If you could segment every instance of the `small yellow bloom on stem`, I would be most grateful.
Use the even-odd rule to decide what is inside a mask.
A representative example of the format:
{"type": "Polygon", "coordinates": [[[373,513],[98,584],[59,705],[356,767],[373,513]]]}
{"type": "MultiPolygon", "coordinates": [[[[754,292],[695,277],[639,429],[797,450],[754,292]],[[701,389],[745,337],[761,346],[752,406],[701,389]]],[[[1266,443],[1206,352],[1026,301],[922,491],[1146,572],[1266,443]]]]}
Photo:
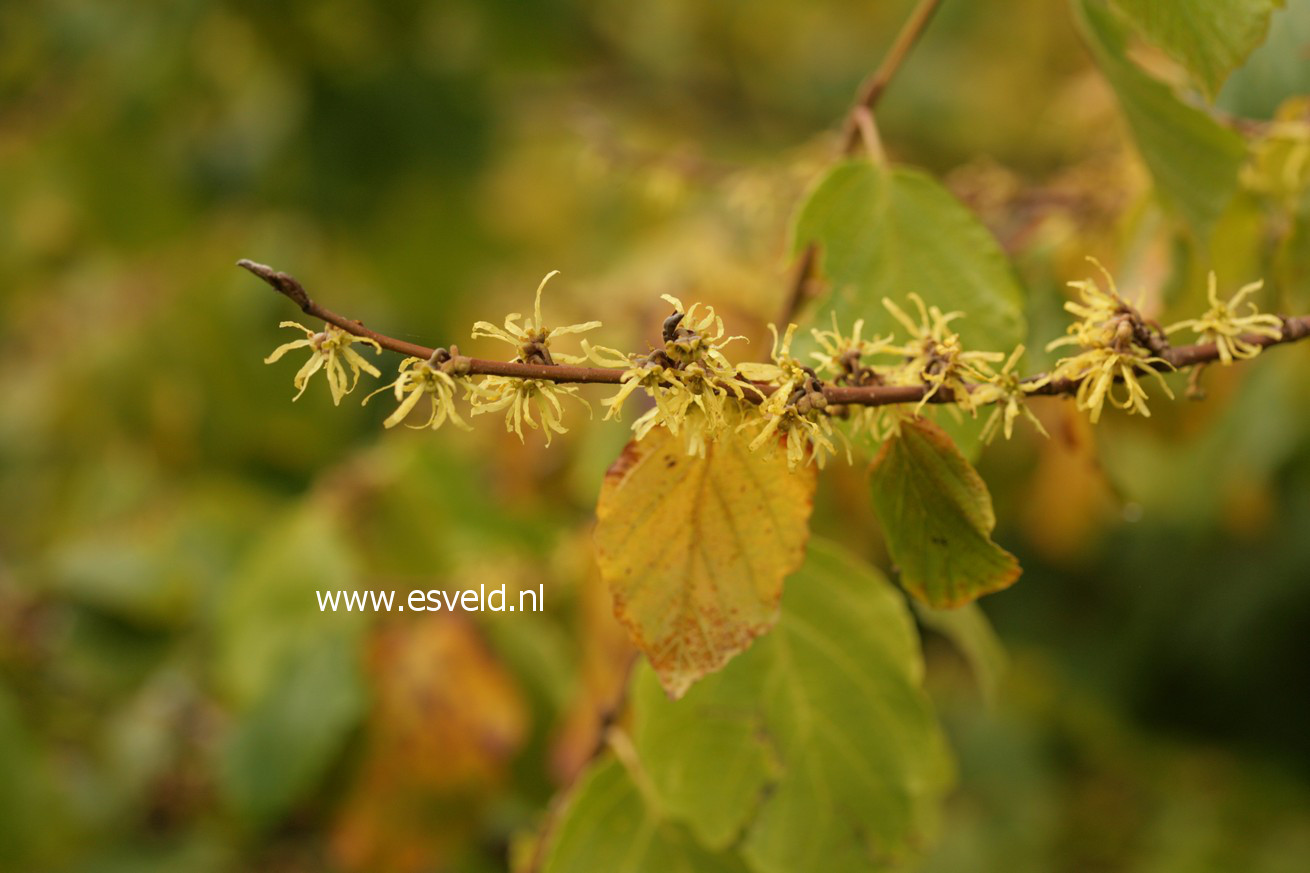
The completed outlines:
{"type": "Polygon", "coordinates": [[[1218,300],[1216,273],[1209,273],[1208,297],[1211,307],[1202,317],[1179,322],[1166,328],[1167,334],[1189,328],[1199,335],[1202,341],[1215,343],[1222,365],[1231,365],[1234,359],[1251,359],[1262,351],[1262,346],[1244,339],[1244,334],[1278,339],[1282,337],[1283,320],[1274,315],[1260,313],[1255,303],[1247,303],[1249,310],[1246,315],[1239,314],[1239,308],[1244,298],[1263,287],[1263,282],[1259,281],[1243,286],[1227,301],[1218,300]]]}
{"type": "Polygon", "coordinates": [[[1106,400],[1118,408],[1148,417],[1147,395],[1139,380],[1141,373],[1152,375],[1170,399],[1174,396],[1158,367],[1173,369],[1172,365],[1158,354],[1168,346],[1159,329],[1148,325],[1138,310],[1119,295],[1112,278],[1097,261],[1089,258],[1107,277],[1108,290],[1102,289],[1091,279],[1068,283],[1080,292],[1081,302],[1066,302],[1065,309],[1081,318],[1067,329],[1069,335],[1047,344],[1047,351],[1066,345],[1078,345],[1082,350],[1073,356],[1059,360],[1051,375],[1051,380],[1066,379],[1078,381],[1076,400],[1078,408],[1087,410],[1093,423],[1098,421],[1106,400]],[[1121,395],[1114,392],[1117,384],[1124,386],[1121,395]]]}
{"type": "Polygon", "coordinates": [[[487,376],[480,383],[474,383],[470,397],[473,404],[472,416],[506,410],[506,431],[515,433],[524,441],[523,425],[543,430],[548,446],[554,433],[568,433],[562,424],[563,408],[560,398],[567,396],[579,401],[590,411],[591,407],[578,393],[578,387],[574,385],[563,385],[544,380],[496,376],[487,376]],[[532,411],[535,405],[536,417],[532,411]]]}
{"type": "Polygon", "coordinates": [[[916,306],[919,316],[917,323],[890,298],[884,298],[883,303],[892,316],[904,326],[912,338],[910,342],[899,346],[890,345],[880,348],[880,352],[902,355],[907,361],[893,373],[894,381],[904,384],[922,383],[928,388],[915,411],[916,415],[935,396],[944,390],[951,391],[958,407],[976,415],[975,402],[970,393],[966,380],[985,381],[990,369],[988,365],[1005,359],[1001,352],[964,351],[958,334],[949,329],[950,322],[962,316],[961,312],[943,313],[937,306],[927,307],[919,294],[912,293],[907,296],[916,306]]]}
{"type": "Polygon", "coordinates": [[[273,364],[289,351],[306,347],[313,349],[311,357],[294,376],[293,385],[300,390],[292,400],[298,400],[305,390],[309,379],[322,368],[325,372],[334,403],[338,405],[342,397],[352,392],[357,385],[361,372],[367,372],[376,378],[381,373],[357,352],[349,347],[354,343],[362,343],[373,346],[377,353],[381,354],[381,348],[374,340],[352,334],[334,325],[325,325],[323,331],[314,331],[297,322],[282,321],[280,327],[295,327],[305,332],[306,338],[284,344],[273,351],[263,362],[273,364]],[[351,371],[347,376],[346,367],[351,371]]]}
{"type": "Polygon", "coordinates": [[[583,348],[589,358],[605,365],[627,365],[618,393],[602,402],[608,409],[605,418],[618,417],[623,402],[640,388],[651,398],[655,405],[633,423],[634,438],[641,439],[653,428],[661,425],[685,439],[689,455],[703,456],[709,443],[727,428],[737,423],[746,390],[754,390],[752,386],[738,377],[735,369],[722,353],[723,346],[740,337],[727,337],[722,320],[711,307],[700,308],[699,303],[687,308],[677,298],[663,295],[676,308],[663,324],[664,346],[646,355],[624,359],[619,352],[587,346],[583,348]]]}
{"type": "Polygon", "coordinates": [[[810,354],[816,362],[816,370],[830,378],[833,383],[856,386],[878,384],[882,381],[875,371],[862,363],[864,357],[886,353],[893,345],[893,337],[890,335],[869,340],[862,339],[864,320],[857,320],[849,337],[843,335],[838,326],[835,311],[832,315],[833,326],[831,331],[810,330],[821,350],[810,354]]]}
{"type": "MultiPolygon", "coordinates": [[[[438,428],[448,420],[463,429],[468,430],[469,426],[459,415],[454,402],[454,394],[459,384],[455,378],[441,369],[439,361],[408,357],[399,364],[397,380],[371,393],[364,399],[364,403],[380,392],[391,389],[400,406],[384,421],[385,428],[391,428],[404,421],[424,395],[431,398],[429,418],[422,424],[409,426],[416,428],[438,428]]],[[[439,350],[433,358],[438,358],[444,350],[439,350]]]]}
{"type": "Polygon", "coordinates": [[[805,383],[790,390],[777,389],[761,406],[762,419],[748,420],[740,426],[745,427],[763,421],[763,426],[748,446],[753,451],[770,444],[776,445],[779,434],[785,437],[788,465],[792,469],[805,462],[814,462],[820,469],[824,466],[828,457],[837,451],[832,437],[837,436],[845,445],[848,462],[851,458],[850,447],[843,434],[832,426],[831,417],[825,411],[826,405],[821,382],[817,377],[807,376],[805,383]]]}
{"type": "Polygon", "coordinates": [[[474,325],[472,334],[474,338],[487,337],[506,342],[518,350],[514,362],[552,365],[558,361],[571,364],[582,364],[588,359],[586,355],[577,356],[552,351],[549,343],[561,335],[582,333],[600,327],[601,321],[593,321],[553,328],[545,328],[541,310],[541,296],[547,282],[559,272],[554,270],[543,278],[537,289],[532,319],[525,320],[521,326],[518,322],[524,317],[518,313],[507,314],[503,329],[485,321],[478,321],[474,325]]]}
{"type": "Polygon", "coordinates": [[[737,429],[752,427],[762,421],[763,425],[748,446],[753,452],[767,445],[776,446],[780,434],[785,437],[788,465],[792,469],[805,462],[813,462],[822,469],[828,457],[837,450],[832,437],[842,439],[850,460],[850,447],[842,433],[834,429],[823,390],[823,383],[815,371],[793,358],[790,351],[796,328],[792,323],[780,337],[775,325],[769,324],[774,339],[771,364],[755,364],[742,367],[743,375],[756,380],[772,382],[777,386],[759,407],[759,416],[749,416],[737,429]]]}
{"type": "MultiPolygon", "coordinates": [[[[868,339],[862,337],[864,322],[857,319],[849,337],[840,332],[835,311],[832,315],[832,330],[823,331],[812,329],[812,334],[821,350],[810,354],[816,363],[817,372],[828,377],[833,384],[863,387],[886,384],[886,377],[873,367],[864,363],[864,358],[888,353],[895,347],[893,335],[868,339]]],[[[827,410],[846,421],[851,437],[857,437],[863,434],[876,443],[882,442],[892,432],[894,425],[890,420],[900,413],[893,407],[869,406],[856,404],[837,411],[827,410]]]]}
{"type": "Polygon", "coordinates": [[[985,443],[989,443],[1002,431],[1007,441],[1012,437],[1013,425],[1020,415],[1025,416],[1043,436],[1050,437],[1041,423],[1026,405],[1027,394],[1049,382],[1049,375],[1034,381],[1023,381],[1013,370],[1026,349],[1019,344],[1000,370],[986,383],[976,389],[974,399],[979,405],[994,404],[994,408],[985,423],[979,438],[985,443]]]}
{"type": "Polygon", "coordinates": [[[790,348],[798,325],[790,324],[785,332],[780,335],[776,326],[770,322],[768,327],[773,337],[773,342],[770,363],[754,362],[742,363],[738,368],[742,375],[755,382],[770,382],[775,384],[786,393],[804,380],[808,372],[814,372],[791,356],[790,348]]]}
{"type": "Polygon", "coordinates": [[[666,294],[660,296],[675,307],[675,311],[665,320],[663,332],[665,343],[664,351],[674,362],[682,364],[701,363],[708,371],[732,373],[734,368],[721,351],[732,341],[746,338],[739,336],[728,336],[722,318],[716,314],[713,307],[705,306],[703,314],[699,312],[701,304],[694,303],[686,309],[678,298],[666,294]]]}

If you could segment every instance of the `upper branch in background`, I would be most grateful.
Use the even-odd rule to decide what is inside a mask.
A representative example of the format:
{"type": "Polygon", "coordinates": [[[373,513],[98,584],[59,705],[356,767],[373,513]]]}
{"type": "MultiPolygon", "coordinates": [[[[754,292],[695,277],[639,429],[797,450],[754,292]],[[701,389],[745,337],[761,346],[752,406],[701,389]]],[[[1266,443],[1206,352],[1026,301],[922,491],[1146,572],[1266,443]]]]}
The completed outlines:
{"type": "MultiPolygon", "coordinates": [[[[941,4],[941,0],[920,0],[877,68],[860,87],[856,100],[847,114],[843,126],[841,154],[847,157],[855,156],[863,142],[875,161],[881,164],[885,159],[873,114],[873,110],[941,4]]],[[[818,263],[818,249],[813,242],[802,250],[793,273],[789,292],[779,320],[785,323],[793,320],[811,294],[818,263]]]]}
{"type": "Polygon", "coordinates": [[[924,31],[941,4],[941,0],[921,0],[896,37],[880,65],[861,86],[855,103],[846,117],[843,134],[843,155],[852,156],[858,149],[861,141],[860,120],[862,115],[871,114],[893,78],[908,56],[910,51],[924,31]]]}

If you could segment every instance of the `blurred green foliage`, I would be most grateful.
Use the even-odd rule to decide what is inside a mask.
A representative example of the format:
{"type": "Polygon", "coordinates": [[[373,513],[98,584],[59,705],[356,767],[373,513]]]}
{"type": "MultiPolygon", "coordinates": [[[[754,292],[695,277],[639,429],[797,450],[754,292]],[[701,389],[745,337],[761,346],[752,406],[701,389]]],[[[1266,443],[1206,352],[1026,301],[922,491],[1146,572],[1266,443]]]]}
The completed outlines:
{"type": "MultiPolygon", "coordinates": [[[[290,307],[231,263],[248,256],[293,273],[330,306],[417,343],[464,343],[471,321],[522,308],[541,274],[561,268],[547,303],[563,319],[602,318],[610,345],[635,345],[658,331],[661,292],[713,302],[760,349],[786,296],[788,216],[830,153],[829,130],[905,15],[910,3],[487,2],[41,0],[0,5],[0,695],[0,868],[33,871],[502,869],[506,856],[525,857],[548,800],[585,757],[628,654],[592,570],[588,526],[601,475],[627,433],[576,414],[550,452],[481,421],[476,435],[383,432],[381,406],[332,408],[321,384],[292,406],[291,365],[263,366],[290,307]],[[469,587],[547,588],[545,613],[442,618],[320,614],[314,589],[469,587]]],[[[983,605],[1014,654],[995,709],[985,707],[953,649],[929,635],[928,681],[955,744],[961,775],[931,870],[1298,870],[1310,853],[1310,417],[1310,349],[1295,347],[1233,372],[1207,374],[1210,402],[1164,408],[1148,422],[1113,419],[1092,435],[1056,400],[1039,410],[1054,440],[1019,439],[983,455],[1004,545],[1022,558],[1025,578],[983,605]]],[[[1027,292],[1033,366],[1061,327],[1061,282],[1082,275],[1082,255],[1124,252],[1118,275],[1151,290],[1162,316],[1193,310],[1212,266],[1229,286],[1267,275],[1269,308],[1310,308],[1310,196],[1243,186],[1200,241],[1151,198],[1142,164],[1064,4],[1022,0],[1005,5],[948,2],[878,111],[891,156],[941,175],[1011,253],[1027,292]]],[[[1289,0],[1264,47],[1218,96],[1224,110],[1260,120],[1309,87],[1303,63],[1310,2],[1289,0]]],[[[859,468],[825,478],[815,528],[884,563],[859,468]]]]}

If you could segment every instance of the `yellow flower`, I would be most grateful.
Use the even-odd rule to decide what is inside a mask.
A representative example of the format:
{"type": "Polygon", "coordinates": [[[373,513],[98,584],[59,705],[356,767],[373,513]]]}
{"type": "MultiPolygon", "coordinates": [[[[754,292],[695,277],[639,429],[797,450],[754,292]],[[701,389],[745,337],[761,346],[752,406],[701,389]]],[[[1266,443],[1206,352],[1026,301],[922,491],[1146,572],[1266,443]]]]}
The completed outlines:
{"type": "Polygon", "coordinates": [[[399,364],[397,380],[371,393],[364,400],[364,404],[375,395],[391,388],[400,406],[383,422],[387,429],[403,422],[424,395],[431,397],[430,415],[423,424],[410,426],[416,428],[439,428],[447,419],[462,429],[470,429],[469,425],[459,416],[454,403],[454,394],[458,385],[456,379],[429,360],[409,356],[399,364]]]}
{"type": "Polygon", "coordinates": [[[1028,418],[1041,434],[1050,437],[1041,423],[1026,405],[1026,395],[1049,382],[1049,375],[1033,381],[1023,381],[1013,370],[1026,349],[1019,344],[1000,370],[986,383],[976,389],[974,399],[979,405],[994,404],[994,408],[984,425],[980,438],[985,443],[990,443],[1002,430],[1007,441],[1012,437],[1013,424],[1021,414],[1028,418]]]}
{"type": "Polygon", "coordinates": [[[1248,303],[1249,310],[1246,315],[1239,314],[1239,307],[1245,297],[1263,287],[1262,281],[1245,285],[1226,302],[1218,300],[1216,274],[1212,271],[1209,275],[1208,297],[1211,307],[1201,318],[1182,321],[1165,328],[1168,334],[1188,327],[1201,336],[1202,341],[1215,343],[1221,361],[1225,366],[1231,365],[1234,359],[1249,359],[1260,353],[1262,347],[1243,338],[1244,333],[1276,339],[1282,338],[1283,322],[1278,316],[1260,313],[1255,303],[1248,303]]]}
{"type": "Polygon", "coordinates": [[[1071,281],[1067,284],[1079,292],[1080,301],[1067,301],[1064,305],[1065,310],[1079,317],[1082,321],[1092,323],[1104,323],[1119,315],[1133,311],[1133,307],[1119,294],[1113,277],[1105,267],[1095,258],[1088,256],[1087,260],[1099,269],[1106,280],[1107,289],[1103,289],[1092,279],[1071,281]]]}
{"type": "Polygon", "coordinates": [[[821,468],[836,450],[833,437],[839,438],[845,446],[848,461],[851,460],[850,446],[841,432],[835,429],[827,412],[822,383],[817,377],[807,374],[804,383],[791,389],[778,388],[760,406],[761,418],[747,419],[738,429],[754,425],[762,420],[764,424],[748,446],[753,452],[767,445],[776,446],[780,434],[785,437],[788,465],[791,470],[806,462],[813,462],[821,468]]]}
{"type": "Polygon", "coordinates": [[[1310,98],[1303,96],[1288,99],[1278,109],[1273,120],[1259,133],[1257,138],[1251,145],[1249,162],[1242,170],[1241,179],[1248,188],[1281,200],[1286,208],[1293,209],[1304,191],[1310,186],[1310,98]]]}
{"type": "Polygon", "coordinates": [[[892,316],[906,328],[912,339],[904,345],[885,345],[879,352],[903,355],[907,361],[892,374],[892,379],[899,384],[923,384],[928,388],[915,411],[916,415],[937,394],[945,388],[953,393],[957,406],[976,415],[975,402],[970,393],[966,380],[985,381],[990,373],[989,364],[1005,360],[1002,353],[964,350],[958,334],[949,329],[950,322],[962,316],[961,312],[943,313],[937,306],[927,307],[919,294],[911,293],[908,298],[917,306],[919,321],[915,321],[891,299],[884,298],[883,303],[892,316]]]}
{"type": "Polygon", "coordinates": [[[878,384],[880,379],[873,369],[863,365],[862,359],[867,356],[885,353],[892,345],[893,336],[869,340],[861,339],[864,323],[862,319],[855,322],[851,336],[846,337],[839,331],[835,310],[832,314],[833,327],[831,331],[810,330],[821,350],[810,354],[816,362],[816,370],[829,376],[836,383],[854,385],[878,384]]]}
{"type": "Polygon", "coordinates": [[[1123,354],[1107,347],[1087,351],[1060,364],[1079,375],[1069,377],[1081,379],[1076,396],[1077,407],[1090,411],[1090,421],[1097,422],[1106,399],[1119,408],[1148,417],[1151,413],[1144,402],[1149,398],[1138,379],[1139,370],[1143,369],[1157,380],[1167,396],[1173,399],[1173,393],[1159,371],[1149,365],[1158,363],[1169,365],[1161,358],[1144,358],[1135,353],[1123,354]],[[1114,387],[1119,381],[1124,385],[1123,398],[1116,396],[1114,387]]]}
{"type": "Polygon", "coordinates": [[[898,430],[900,418],[906,415],[902,407],[892,405],[876,406],[857,404],[846,407],[841,414],[848,423],[847,427],[852,438],[858,438],[864,434],[873,444],[881,443],[898,430]]]}
{"type": "Polygon", "coordinates": [[[665,343],[664,351],[675,364],[701,363],[709,371],[721,371],[730,376],[734,369],[721,351],[728,343],[745,337],[727,336],[722,318],[716,314],[714,308],[706,305],[700,313],[701,304],[695,303],[686,309],[678,298],[666,294],[660,296],[675,307],[675,311],[664,321],[663,336],[665,343]]]}
{"type": "Polygon", "coordinates": [[[703,457],[708,444],[728,427],[735,425],[739,413],[738,406],[744,395],[743,383],[738,380],[710,375],[699,362],[679,368],[666,366],[648,360],[624,372],[619,392],[601,402],[608,407],[605,418],[618,418],[624,401],[638,389],[644,390],[655,404],[634,422],[632,428],[636,439],[641,439],[654,427],[664,425],[672,434],[684,436],[689,454],[703,457]]]}
{"type": "MultiPolygon", "coordinates": [[[[829,376],[834,384],[857,386],[871,386],[885,384],[884,377],[872,367],[863,363],[866,357],[887,353],[893,346],[892,335],[870,339],[862,338],[864,320],[857,320],[849,337],[842,334],[833,312],[833,329],[826,331],[812,329],[812,334],[822,350],[811,353],[818,372],[829,376]]],[[[829,413],[844,420],[852,438],[864,434],[874,443],[883,441],[895,426],[888,421],[900,413],[892,407],[855,404],[838,410],[828,409],[829,413]]]]}
{"type": "Polygon", "coordinates": [[[299,348],[308,347],[314,349],[311,357],[294,376],[293,385],[300,390],[292,400],[297,400],[305,391],[309,378],[321,369],[325,370],[334,403],[339,405],[341,398],[356,388],[362,370],[376,377],[381,373],[350,346],[354,343],[362,343],[373,346],[380,355],[381,349],[377,342],[369,338],[357,336],[333,325],[325,325],[324,330],[316,332],[297,322],[282,321],[280,327],[295,327],[305,332],[306,338],[284,344],[273,351],[263,362],[270,364],[276,362],[287,352],[299,348]],[[351,372],[348,377],[346,370],[347,366],[351,372]]]}
{"type": "Polygon", "coordinates": [[[625,370],[621,376],[620,387],[616,394],[601,401],[603,406],[608,407],[604,419],[621,418],[622,405],[637,389],[642,388],[651,393],[660,388],[665,379],[665,366],[653,363],[643,363],[625,370]]]}
{"type": "Polygon", "coordinates": [[[474,325],[472,334],[474,338],[487,337],[499,340],[514,346],[517,352],[514,362],[553,365],[557,360],[571,364],[585,363],[587,355],[578,356],[552,352],[549,346],[551,340],[563,335],[581,333],[600,327],[602,322],[595,321],[552,328],[545,328],[541,310],[541,296],[546,283],[559,272],[553,271],[544,277],[537,289],[532,319],[524,320],[522,325],[516,323],[524,317],[518,313],[507,314],[503,329],[485,321],[478,321],[474,325]]]}
{"type": "Polygon", "coordinates": [[[578,387],[574,385],[562,385],[550,381],[499,376],[487,376],[479,383],[474,384],[470,398],[473,404],[472,416],[506,409],[506,430],[515,433],[524,441],[523,425],[544,431],[547,446],[551,443],[553,433],[568,433],[562,424],[563,408],[559,398],[565,396],[572,397],[592,409],[578,394],[578,387]],[[533,413],[534,404],[536,408],[536,418],[533,413]]]}
{"type": "Polygon", "coordinates": [[[785,388],[789,391],[806,377],[806,368],[792,356],[790,351],[797,325],[789,324],[785,332],[780,336],[776,326],[770,322],[768,326],[773,338],[770,363],[756,362],[741,363],[737,370],[750,381],[774,383],[780,389],[785,388]]]}
{"type": "Polygon", "coordinates": [[[1137,309],[1119,295],[1112,276],[1094,259],[1089,258],[1106,276],[1108,290],[1102,289],[1091,279],[1068,283],[1080,292],[1081,302],[1066,302],[1065,309],[1080,318],[1067,329],[1069,335],[1047,344],[1047,351],[1066,345],[1077,345],[1082,350],[1073,356],[1059,360],[1051,374],[1051,380],[1068,379],[1080,382],[1075,396],[1078,408],[1089,411],[1092,423],[1097,422],[1107,399],[1116,407],[1149,417],[1148,396],[1138,380],[1142,372],[1154,376],[1170,399],[1174,396],[1157,367],[1161,365],[1172,369],[1172,365],[1156,352],[1166,346],[1159,330],[1148,326],[1137,309]],[[1115,386],[1122,383],[1124,391],[1116,396],[1115,386]]]}
{"type": "Polygon", "coordinates": [[[790,349],[797,326],[792,323],[780,337],[775,325],[769,324],[774,339],[771,364],[755,364],[741,368],[744,375],[751,379],[775,383],[774,391],[760,404],[758,416],[749,416],[738,426],[739,430],[758,425],[762,421],[763,425],[748,446],[753,451],[767,445],[776,446],[780,434],[785,437],[788,465],[792,469],[804,462],[813,462],[822,468],[831,454],[835,453],[834,435],[843,441],[850,461],[850,447],[841,433],[834,429],[826,408],[827,404],[822,382],[813,369],[804,366],[791,356],[790,349]]]}
{"type": "Polygon", "coordinates": [[[663,323],[664,346],[646,355],[627,358],[612,350],[583,345],[588,358],[606,366],[627,365],[617,393],[601,402],[608,407],[606,419],[619,416],[622,404],[639,388],[649,395],[655,404],[633,423],[634,436],[639,440],[654,427],[662,425],[685,439],[689,454],[704,456],[708,444],[727,428],[736,425],[746,390],[753,390],[753,386],[738,377],[735,369],[722,353],[722,348],[737,337],[727,337],[722,320],[710,308],[694,304],[688,309],[676,298],[664,294],[664,299],[674,305],[675,311],[663,323]]]}

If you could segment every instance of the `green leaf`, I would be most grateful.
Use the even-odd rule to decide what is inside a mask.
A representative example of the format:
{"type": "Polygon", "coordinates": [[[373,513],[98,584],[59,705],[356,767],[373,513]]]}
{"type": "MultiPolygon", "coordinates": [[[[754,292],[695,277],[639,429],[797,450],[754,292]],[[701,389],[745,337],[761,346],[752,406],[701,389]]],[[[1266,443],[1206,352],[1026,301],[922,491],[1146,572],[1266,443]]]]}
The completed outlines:
{"type": "Polygon", "coordinates": [[[967,348],[1005,350],[1023,341],[1026,330],[1021,289],[1005,255],[983,225],[945,189],[926,174],[910,169],[880,167],[862,159],[838,164],[824,176],[799,211],[792,234],[796,250],[815,242],[819,247],[821,272],[831,284],[831,292],[814,307],[812,322],[821,327],[829,326],[832,311],[847,331],[856,319],[865,319],[867,335],[903,330],[881,303],[884,296],[903,303],[910,292],[917,292],[928,304],[968,314],[955,324],[967,348]]]}
{"type": "Polygon", "coordinates": [[[1232,197],[1246,150],[1239,134],[1222,127],[1207,114],[1181,102],[1169,88],[1144,72],[1126,57],[1126,30],[1105,5],[1088,0],[1074,0],[1080,27],[1096,62],[1114,89],[1127,124],[1163,198],[1176,208],[1200,235],[1204,236],[1232,197]]]}
{"type": "Polygon", "coordinates": [[[218,609],[213,674],[237,716],[220,765],[219,784],[224,797],[241,815],[261,826],[276,820],[309,791],[328,769],[362,716],[364,704],[359,665],[362,635],[371,617],[362,612],[320,612],[316,591],[357,589],[356,555],[332,501],[310,497],[269,528],[228,585],[218,609]]]}
{"type": "Polygon", "coordinates": [[[326,635],[319,644],[292,661],[262,699],[241,719],[227,748],[220,772],[220,784],[226,797],[245,817],[263,824],[277,818],[306,793],[326,770],[365,710],[362,682],[353,649],[326,635]]]}
{"type": "Polygon", "coordinates": [[[902,585],[921,601],[934,608],[958,607],[983,595],[1006,588],[1021,575],[1017,559],[992,541],[990,535],[995,523],[991,499],[982,479],[938,426],[920,418],[902,421],[899,434],[885,441],[870,469],[874,507],[882,524],[889,551],[899,567],[902,585]]]}
{"type": "Polygon", "coordinates": [[[923,669],[917,636],[902,597],[880,573],[831,544],[813,542],[805,565],[789,580],[778,627],[720,673],[703,680],[680,701],[668,701],[648,670],[638,674],[634,691],[634,743],[660,807],[685,823],[710,848],[737,847],[752,869],[763,872],[817,870],[833,873],[894,869],[917,854],[935,826],[937,807],[950,780],[951,766],[941,732],[921,684],[923,669]]]}
{"type": "Polygon", "coordinates": [[[784,451],[749,451],[745,438],[729,431],[710,445],[704,458],[686,455],[684,440],[661,427],[628,445],[606,475],[597,506],[597,564],[613,595],[616,615],[655,668],[670,696],[679,696],[701,676],[718,669],[774,624],[784,578],[803,561],[816,478],[813,467],[789,470],[784,451]]]}
{"type": "Polygon", "coordinates": [[[20,705],[5,686],[0,685],[0,862],[8,869],[31,869],[21,863],[25,855],[47,847],[62,833],[61,824],[51,817],[53,789],[56,783],[33,733],[25,723],[20,705]]]}
{"type": "Polygon", "coordinates": [[[947,638],[968,663],[985,701],[990,705],[995,703],[1000,683],[1008,664],[1008,657],[988,618],[976,602],[952,609],[935,609],[915,601],[915,611],[922,624],[947,638]]]}
{"type": "Polygon", "coordinates": [[[1270,17],[1274,10],[1284,5],[1282,0],[1145,0],[1114,0],[1115,5],[1139,28],[1146,37],[1185,66],[1212,99],[1230,74],[1264,41],[1269,29],[1270,17]]]}
{"type": "Polygon", "coordinates": [[[325,500],[310,499],[267,528],[267,533],[252,550],[228,584],[218,606],[217,641],[214,671],[224,695],[242,707],[265,695],[287,661],[326,635],[349,640],[352,647],[360,639],[370,617],[362,612],[320,610],[315,592],[358,589],[357,557],[335,509],[325,500]]]}
{"type": "Polygon", "coordinates": [[[1310,2],[1300,0],[1273,15],[1268,38],[1227,81],[1216,104],[1225,111],[1248,118],[1271,119],[1283,102],[1298,95],[1310,94],[1310,45],[1310,2]]]}
{"type": "Polygon", "coordinates": [[[547,873],[745,873],[747,869],[733,856],[715,854],[698,845],[684,827],[661,819],[643,798],[625,768],[614,759],[606,759],[591,768],[580,779],[553,833],[546,836],[551,843],[543,870],[547,873]]]}

